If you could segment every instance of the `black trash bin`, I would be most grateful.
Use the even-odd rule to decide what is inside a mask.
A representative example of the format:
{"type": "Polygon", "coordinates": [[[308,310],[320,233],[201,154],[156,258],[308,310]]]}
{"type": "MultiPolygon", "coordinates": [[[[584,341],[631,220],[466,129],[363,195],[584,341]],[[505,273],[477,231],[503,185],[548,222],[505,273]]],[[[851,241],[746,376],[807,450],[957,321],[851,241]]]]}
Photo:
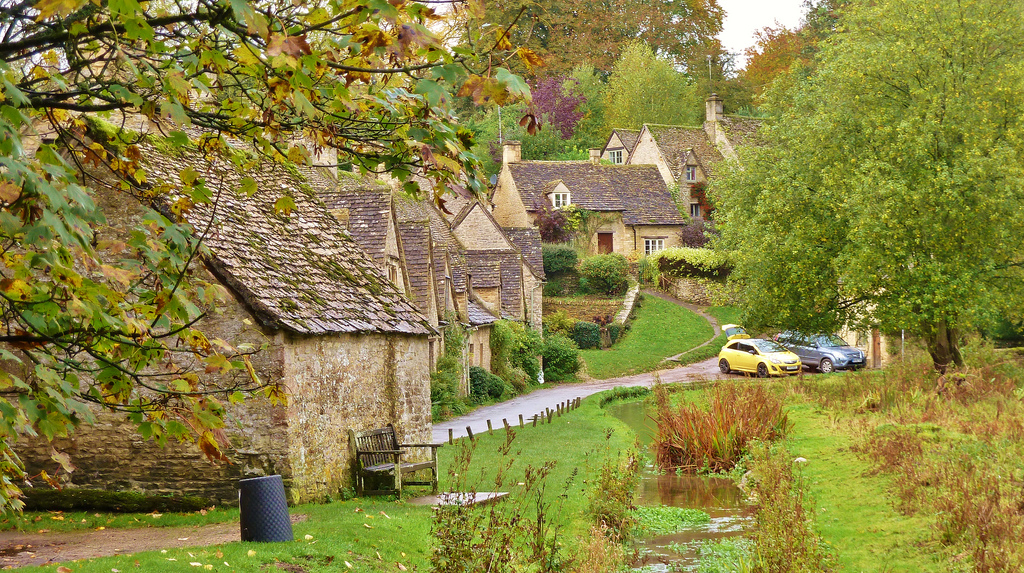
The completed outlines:
{"type": "Polygon", "coordinates": [[[268,476],[239,480],[239,497],[241,541],[271,542],[292,541],[294,540],[282,478],[280,475],[268,476]]]}

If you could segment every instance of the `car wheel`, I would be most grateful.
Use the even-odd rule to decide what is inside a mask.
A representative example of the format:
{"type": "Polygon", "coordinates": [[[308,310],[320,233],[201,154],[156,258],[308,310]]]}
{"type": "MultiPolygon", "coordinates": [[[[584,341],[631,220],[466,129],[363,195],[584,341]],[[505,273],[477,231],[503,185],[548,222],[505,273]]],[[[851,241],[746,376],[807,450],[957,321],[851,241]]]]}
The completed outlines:
{"type": "Polygon", "coordinates": [[[730,373],[731,370],[729,362],[724,358],[719,361],[719,366],[721,373],[726,374],[730,373]]]}
{"type": "Polygon", "coordinates": [[[826,358],[822,358],[819,364],[818,370],[822,373],[830,373],[834,372],[834,367],[833,363],[830,359],[826,358]]]}
{"type": "Polygon", "coordinates": [[[767,378],[769,374],[767,365],[764,363],[759,363],[757,367],[757,376],[760,378],[767,378]]]}

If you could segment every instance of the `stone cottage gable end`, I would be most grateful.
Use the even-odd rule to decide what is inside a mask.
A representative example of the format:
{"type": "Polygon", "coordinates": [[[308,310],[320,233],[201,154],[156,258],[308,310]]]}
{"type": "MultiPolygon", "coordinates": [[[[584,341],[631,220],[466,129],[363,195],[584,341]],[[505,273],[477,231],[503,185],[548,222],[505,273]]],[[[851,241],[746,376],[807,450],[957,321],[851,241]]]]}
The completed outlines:
{"type": "MultiPolygon", "coordinates": [[[[205,269],[228,288],[233,297],[198,324],[208,336],[265,348],[252,357],[253,368],[263,381],[280,383],[290,395],[287,405],[274,405],[256,398],[228,407],[226,465],[207,462],[195,446],[174,443],[163,449],[141,438],[122,416],[100,411],[96,425],[84,428],[57,447],[70,453],[79,470],[71,475],[72,485],[107,489],[133,489],[155,494],[185,494],[205,496],[217,503],[237,502],[237,478],[282,473],[292,502],[323,499],[351,486],[351,454],[345,437],[349,429],[363,430],[393,423],[406,441],[429,441],[431,430],[427,336],[435,332],[426,318],[383,276],[369,255],[355,244],[300,173],[269,162],[240,174],[230,162],[211,160],[191,150],[172,157],[143,142],[140,146],[147,178],[156,187],[163,181],[176,182],[182,169],[190,165],[219,191],[216,206],[195,205],[186,216],[195,229],[206,231],[205,269]],[[291,197],[296,206],[288,216],[275,212],[274,204],[283,194],[291,197]],[[237,193],[244,175],[256,180],[258,190],[251,198],[237,193]]],[[[99,201],[114,224],[132,226],[142,209],[133,198],[96,184],[99,201]]],[[[48,444],[28,441],[18,446],[27,464],[45,468],[48,444]]]]}

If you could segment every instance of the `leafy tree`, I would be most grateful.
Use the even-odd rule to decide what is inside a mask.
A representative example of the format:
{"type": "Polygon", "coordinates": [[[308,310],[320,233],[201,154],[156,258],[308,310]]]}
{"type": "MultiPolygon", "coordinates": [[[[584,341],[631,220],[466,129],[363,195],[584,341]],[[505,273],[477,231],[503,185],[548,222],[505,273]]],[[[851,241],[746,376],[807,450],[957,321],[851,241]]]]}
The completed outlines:
{"type": "Polygon", "coordinates": [[[969,0],[939,4],[917,0],[881,0],[851,4],[844,16],[844,27],[823,51],[815,72],[806,80],[770,98],[778,122],[767,132],[771,145],[757,151],[713,190],[719,195],[717,217],[724,244],[738,254],[736,273],[745,288],[749,326],[826,331],[845,323],[891,331],[905,330],[923,339],[939,372],[961,363],[960,339],[991,313],[1019,317],[1024,299],[1024,254],[1019,237],[1024,237],[1024,164],[1024,42],[1016,23],[1024,7],[1019,0],[969,0]]]}
{"type": "Polygon", "coordinates": [[[576,126],[583,115],[583,111],[579,108],[586,102],[584,95],[571,89],[571,85],[575,80],[561,76],[549,76],[535,81],[531,86],[531,91],[533,98],[533,104],[544,123],[553,128],[558,130],[563,140],[569,140],[574,134],[576,126]]]}
{"type": "MultiPolygon", "coordinates": [[[[183,170],[179,181],[146,182],[129,125],[141,119],[157,127],[170,147],[202,146],[207,153],[238,162],[226,143],[228,135],[262,156],[304,164],[316,151],[335,150],[339,163],[404,178],[415,170],[437,182],[436,192],[483,192],[470,132],[460,130],[446,104],[457,94],[480,103],[510,103],[529,94],[526,84],[497,63],[516,53],[508,43],[474,35],[472,45],[495,46],[496,51],[478,56],[473,49],[440,42],[427,24],[437,17],[426,4],[370,0],[318,0],[271,3],[243,0],[198,0],[186,3],[70,0],[6,0],[0,3],[0,73],[4,79],[0,100],[0,314],[0,412],[0,510],[17,509],[22,470],[12,445],[19,434],[40,434],[52,440],[93,419],[89,404],[127,413],[145,436],[162,443],[171,438],[196,441],[209,457],[220,457],[215,430],[223,425],[224,401],[244,397],[234,391],[263,389],[246,360],[250,350],[208,339],[196,325],[225,292],[219,286],[203,284],[191,271],[202,256],[201,236],[181,218],[171,220],[153,210],[125,244],[93,241],[104,218],[78,172],[83,165],[104,166],[120,177],[121,188],[151,207],[174,194],[176,214],[214,195],[194,170],[183,170]],[[242,374],[239,382],[224,386],[210,382],[210,374],[242,374]],[[114,128],[101,128],[90,117],[103,116],[114,128]]],[[[266,391],[280,399],[282,390],[271,385],[266,391]]],[[[286,213],[290,203],[285,196],[277,206],[286,213]]]]}
{"type": "Polygon", "coordinates": [[[671,61],[656,55],[649,45],[637,42],[628,46],[615,64],[606,89],[605,120],[606,133],[615,128],[640,129],[644,123],[652,123],[676,125],[700,125],[703,121],[704,113],[703,96],[698,92],[696,84],[685,75],[677,71],[671,61]]]}

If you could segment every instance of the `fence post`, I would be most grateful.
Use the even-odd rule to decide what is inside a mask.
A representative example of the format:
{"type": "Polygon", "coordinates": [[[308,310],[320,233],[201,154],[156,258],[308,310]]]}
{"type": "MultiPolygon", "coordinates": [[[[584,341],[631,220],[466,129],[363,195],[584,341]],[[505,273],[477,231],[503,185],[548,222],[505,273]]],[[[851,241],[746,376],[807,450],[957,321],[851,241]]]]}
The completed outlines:
{"type": "Polygon", "coordinates": [[[488,418],[487,423],[488,434],[492,434],[492,423],[488,418]]]}
{"type": "Polygon", "coordinates": [[[448,437],[448,442],[449,444],[453,444],[453,430],[454,429],[450,428],[448,430],[449,439],[448,437]]]}
{"type": "Polygon", "coordinates": [[[474,436],[472,430],[470,426],[467,426],[466,428],[469,439],[472,441],[474,440],[474,436]]]}
{"type": "Polygon", "coordinates": [[[519,414],[519,427],[522,428],[524,427],[524,419],[523,414],[519,414]]]}

